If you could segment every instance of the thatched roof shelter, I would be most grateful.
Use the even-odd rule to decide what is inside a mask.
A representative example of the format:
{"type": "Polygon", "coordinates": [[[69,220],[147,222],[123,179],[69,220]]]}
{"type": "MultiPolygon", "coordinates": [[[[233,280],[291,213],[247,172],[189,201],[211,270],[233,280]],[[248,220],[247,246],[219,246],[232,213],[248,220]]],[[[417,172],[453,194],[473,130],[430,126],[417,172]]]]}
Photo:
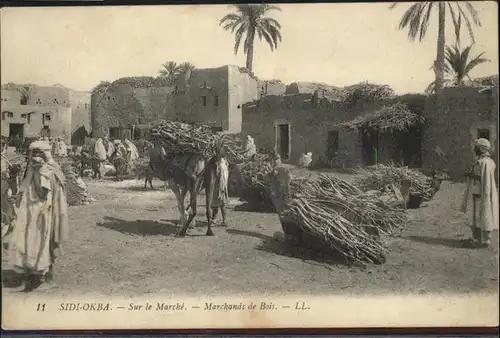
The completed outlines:
{"type": "Polygon", "coordinates": [[[338,124],[334,125],[334,127],[345,130],[354,130],[370,128],[374,128],[383,131],[391,130],[392,131],[399,131],[423,122],[423,118],[419,115],[410,111],[406,104],[400,103],[394,103],[396,104],[387,105],[370,114],[359,116],[351,120],[342,122],[338,124]]]}

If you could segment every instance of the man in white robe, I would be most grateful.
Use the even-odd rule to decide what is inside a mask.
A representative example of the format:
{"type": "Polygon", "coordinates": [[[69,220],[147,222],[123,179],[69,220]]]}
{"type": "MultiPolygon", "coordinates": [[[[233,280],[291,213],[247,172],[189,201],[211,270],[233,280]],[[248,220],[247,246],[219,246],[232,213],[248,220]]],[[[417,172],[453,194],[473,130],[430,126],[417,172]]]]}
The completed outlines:
{"type": "Polygon", "coordinates": [[[249,134],[247,137],[244,154],[245,157],[250,158],[256,154],[257,152],[256,146],[254,142],[254,140],[249,134]]]}
{"type": "Polygon", "coordinates": [[[496,188],[495,175],[496,165],[491,157],[492,149],[490,142],[485,139],[481,138],[475,141],[474,151],[477,158],[469,173],[465,174],[468,178],[467,187],[463,200],[461,211],[466,213],[470,198],[472,201],[472,223],[471,228],[472,232],[472,236],[466,243],[466,245],[476,247],[488,247],[491,239],[491,232],[498,229],[499,225],[498,202],[498,193],[496,188]]]}
{"type": "Polygon", "coordinates": [[[57,155],[60,157],[67,157],[68,153],[67,152],[67,146],[66,144],[61,137],[58,137],[57,140],[57,148],[58,150],[57,155]]]}
{"type": "Polygon", "coordinates": [[[216,158],[217,172],[215,185],[215,189],[213,194],[212,203],[212,216],[214,221],[220,208],[222,216],[222,222],[220,226],[227,227],[226,211],[226,207],[229,200],[228,188],[229,170],[229,166],[227,161],[225,158],[225,153],[223,148],[221,148],[216,158]]]}
{"type": "Polygon", "coordinates": [[[32,291],[36,289],[45,289],[53,286],[53,268],[57,258],[62,252],[62,244],[68,234],[68,223],[66,193],[64,182],[64,176],[59,166],[53,159],[51,155],[51,147],[49,143],[41,141],[35,141],[29,147],[29,153],[27,173],[17,198],[18,209],[17,216],[10,243],[13,249],[11,258],[15,269],[20,273],[21,281],[25,291],[32,291]]]}

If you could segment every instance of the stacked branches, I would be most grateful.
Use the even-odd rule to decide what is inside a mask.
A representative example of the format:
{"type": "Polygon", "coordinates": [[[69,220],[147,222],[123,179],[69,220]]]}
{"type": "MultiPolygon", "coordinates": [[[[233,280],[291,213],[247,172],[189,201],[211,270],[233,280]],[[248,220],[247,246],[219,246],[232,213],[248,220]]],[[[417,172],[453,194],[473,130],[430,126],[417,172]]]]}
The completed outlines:
{"type": "Polygon", "coordinates": [[[423,118],[419,115],[412,112],[408,108],[406,104],[400,103],[399,102],[394,104],[384,106],[373,113],[356,117],[352,120],[343,122],[336,125],[337,128],[349,130],[353,130],[365,128],[375,128],[381,130],[391,129],[397,131],[405,130],[410,127],[422,122],[423,122],[423,118]]]}
{"type": "Polygon", "coordinates": [[[348,87],[344,87],[341,93],[341,101],[344,106],[348,108],[355,106],[357,103],[362,102],[372,103],[395,97],[395,93],[393,89],[387,85],[381,85],[371,84],[367,82],[363,82],[348,87]]]}
{"type": "Polygon", "coordinates": [[[64,159],[58,162],[60,166],[65,178],[65,183],[67,195],[67,202],[69,206],[78,205],[83,205],[91,203],[93,199],[89,193],[86,185],[79,175],[79,171],[77,167],[70,159],[64,159]]]}
{"type": "Polygon", "coordinates": [[[240,134],[223,134],[222,138],[225,148],[227,158],[231,165],[231,171],[229,183],[229,189],[232,195],[236,195],[242,200],[246,202],[248,208],[254,210],[275,212],[274,207],[272,202],[267,178],[268,174],[272,171],[273,167],[271,163],[271,158],[268,154],[258,153],[249,156],[246,153],[246,139],[240,134]]]}
{"type": "Polygon", "coordinates": [[[151,135],[159,140],[161,144],[166,150],[169,155],[182,155],[189,154],[199,156],[206,160],[213,158],[217,153],[218,148],[221,144],[222,139],[220,135],[214,133],[210,127],[202,125],[195,125],[174,121],[169,121],[161,120],[151,126],[151,135]]]}
{"type": "Polygon", "coordinates": [[[238,170],[240,177],[240,183],[239,181],[240,189],[239,196],[241,200],[247,202],[249,208],[254,210],[274,212],[275,211],[269,187],[268,176],[272,171],[273,167],[269,161],[256,159],[255,159],[239,165],[238,170]]]}
{"type": "Polygon", "coordinates": [[[406,167],[380,164],[365,168],[355,183],[362,191],[375,190],[384,190],[387,186],[394,185],[401,187],[404,182],[409,182],[410,187],[409,194],[421,197],[423,201],[429,201],[434,196],[435,190],[433,186],[433,179],[416,170],[406,167]]]}
{"type": "Polygon", "coordinates": [[[365,193],[355,186],[341,180],[321,174],[317,179],[299,179],[291,180],[284,209],[279,216],[285,231],[285,223],[292,223],[302,231],[318,239],[336,253],[340,254],[349,261],[361,264],[372,263],[379,264],[385,262],[386,247],[379,237],[380,233],[390,235],[402,227],[406,220],[406,214],[404,210],[391,207],[380,199],[371,194],[365,193]]]}

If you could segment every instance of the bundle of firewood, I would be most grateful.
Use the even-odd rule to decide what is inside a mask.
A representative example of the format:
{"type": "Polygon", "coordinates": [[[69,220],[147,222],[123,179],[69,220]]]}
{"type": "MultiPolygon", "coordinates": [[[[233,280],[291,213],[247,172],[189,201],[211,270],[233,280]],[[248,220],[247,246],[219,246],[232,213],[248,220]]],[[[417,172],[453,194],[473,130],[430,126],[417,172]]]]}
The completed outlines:
{"type": "Polygon", "coordinates": [[[435,190],[432,185],[432,178],[425,175],[417,170],[402,166],[388,165],[379,164],[377,165],[363,168],[362,173],[357,179],[355,183],[362,191],[375,190],[384,190],[388,186],[394,185],[400,188],[403,182],[409,182],[410,187],[409,192],[410,194],[420,196],[423,201],[428,201],[434,196],[435,190]]]}
{"type": "Polygon", "coordinates": [[[82,205],[92,203],[93,199],[89,193],[86,185],[82,179],[79,174],[79,170],[72,161],[68,160],[61,160],[59,164],[64,174],[66,190],[67,202],[69,206],[78,205],[82,205]]]}
{"type": "Polygon", "coordinates": [[[248,203],[248,206],[252,209],[266,211],[274,211],[274,206],[272,202],[269,188],[268,175],[273,169],[271,163],[266,161],[260,161],[256,160],[254,161],[249,161],[238,165],[239,180],[240,180],[238,189],[240,193],[240,199],[248,203]]]}
{"type": "Polygon", "coordinates": [[[362,264],[371,263],[381,264],[385,261],[386,247],[380,235],[390,235],[402,227],[406,219],[406,214],[404,210],[392,207],[376,196],[364,192],[355,186],[339,179],[323,175],[312,178],[298,179],[287,175],[286,187],[282,187],[285,194],[280,212],[280,218],[285,234],[302,241],[305,236],[316,240],[318,248],[327,248],[332,253],[342,256],[349,261],[362,264]]]}
{"type": "Polygon", "coordinates": [[[221,135],[214,133],[210,127],[202,125],[200,126],[173,121],[169,121],[161,120],[153,125],[151,129],[151,135],[159,140],[162,146],[166,149],[168,154],[176,154],[180,155],[187,154],[199,155],[205,159],[209,159],[216,155],[218,149],[221,145],[221,135]]]}

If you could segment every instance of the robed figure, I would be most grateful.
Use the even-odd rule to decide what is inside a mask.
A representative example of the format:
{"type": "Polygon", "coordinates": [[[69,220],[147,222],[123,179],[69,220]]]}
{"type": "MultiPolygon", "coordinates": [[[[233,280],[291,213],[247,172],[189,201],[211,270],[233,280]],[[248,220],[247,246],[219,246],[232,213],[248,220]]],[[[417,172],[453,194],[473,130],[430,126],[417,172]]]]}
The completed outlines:
{"type": "Polygon", "coordinates": [[[21,281],[26,291],[43,288],[44,289],[53,286],[54,266],[56,259],[62,252],[62,244],[67,239],[68,231],[68,222],[66,192],[63,173],[58,164],[52,159],[50,143],[42,141],[35,141],[29,147],[27,174],[21,186],[17,202],[18,206],[17,218],[11,238],[12,254],[12,262],[15,268],[20,274],[21,281]]]}

